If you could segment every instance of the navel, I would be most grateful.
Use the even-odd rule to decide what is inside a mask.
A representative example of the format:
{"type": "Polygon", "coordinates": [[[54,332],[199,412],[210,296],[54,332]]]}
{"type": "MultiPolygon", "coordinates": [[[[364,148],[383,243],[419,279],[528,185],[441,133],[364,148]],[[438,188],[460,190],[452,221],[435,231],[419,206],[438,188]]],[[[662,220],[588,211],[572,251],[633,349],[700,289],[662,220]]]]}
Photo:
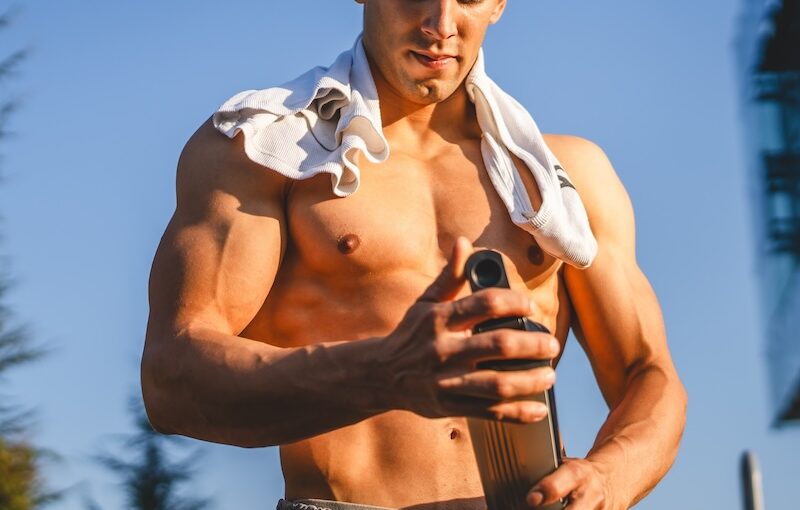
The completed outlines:
{"type": "Polygon", "coordinates": [[[536,244],[534,244],[529,247],[527,252],[528,260],[532,263],[536,265],[541,265],[544,261],[544,254],[541,248],[536,244]]]}
{"type": "Polygon", "coordinates": [[[349,254],[354,252],[360,246],[361,240],[357,235],[353,234],[346,234],[339,237],[337,245],[338,250],[343,254],[349,254]]]}
{"type": "Polygon", "coordinates": [[[458,438],[460,434],[458,430],[454,428],[450,430],[450,439],[453,440],[457,439],[458,438]]]}

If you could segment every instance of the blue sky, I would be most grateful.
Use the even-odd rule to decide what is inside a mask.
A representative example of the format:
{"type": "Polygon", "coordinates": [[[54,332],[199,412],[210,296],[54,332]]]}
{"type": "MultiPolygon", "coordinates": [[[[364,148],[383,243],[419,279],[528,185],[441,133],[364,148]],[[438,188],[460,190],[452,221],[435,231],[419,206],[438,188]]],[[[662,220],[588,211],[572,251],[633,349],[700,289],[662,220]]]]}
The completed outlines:
{"type": "MultiPolygon", "coordinates": [[[[146,284],[151,258],[174,205],[174,167],[181,148],[193,131],[228,97],[241,90],[278,84],[317,64],[326,64],[351,45],[360,27],[359,7],[350,0],[261,1],[75,2],[26,1],[14,26],[0,35],[3,52],[28,45],[35,51],[12,82],[0,86],[2,96],[19,96],[24,103],[11,125],[17,135],[0,146],[5,180],[0,187],[2,247],[17,283],[9,302],[51,353],[45,360],[15,373],[9,382],[18,401],[38,408],[37,441],[59,452],[63,459],[47,468],[53,486],[74,488],[57,510],[80,510],[82,493],[90,493],[105,509],[123,506],[113,479],[89,458],[114,435],[131,429],[125,402],[138,386],[138,363],[147,313],[146,284]]],[[[771,430],[762,326],[758,299],[752,213],[739,112],[734,46],[738,1],[589,2],[511,0],[504,19],[491,30],[485,45],[489,74],[530,109],[543,131],[578,134],[604,147],[632,196],[637,218],[637,256],[662,301],[673,355],[690,395],[689,421],[678,460],[666,479],[639,508],[655,510],[705,508],[731,509],[740,505],[736,462],[742,449],[753,448],[762,460],[767,509],[790,509],[800,466],[798,429],[771,430]]],[[[217,498],[218,508],[271,508],[283,490],[275,449],[248,450],[207,445],[197,487],[217,498]]],[[[583,354],[572,341],[559,372],[559,414],[569,454],[585,454],[606,412],[583,354]]]]}

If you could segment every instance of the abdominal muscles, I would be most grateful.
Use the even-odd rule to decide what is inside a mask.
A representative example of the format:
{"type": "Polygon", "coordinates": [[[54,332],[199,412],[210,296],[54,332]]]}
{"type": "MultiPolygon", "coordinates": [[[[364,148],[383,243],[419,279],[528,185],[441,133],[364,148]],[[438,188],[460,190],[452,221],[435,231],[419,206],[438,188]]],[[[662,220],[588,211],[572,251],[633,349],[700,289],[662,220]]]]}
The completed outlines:
{"type": "Polygon", "coordinates": [[[391,411],[351,426],[296,443],[281,447],[281,458],[286,484],[286,499],[320,498],[394,508],[414,507],[443,509],[450,507],[471,510],[485,508],[482,489],[465,419],[455,418],[431,420],[403,411],[391,411]]]}

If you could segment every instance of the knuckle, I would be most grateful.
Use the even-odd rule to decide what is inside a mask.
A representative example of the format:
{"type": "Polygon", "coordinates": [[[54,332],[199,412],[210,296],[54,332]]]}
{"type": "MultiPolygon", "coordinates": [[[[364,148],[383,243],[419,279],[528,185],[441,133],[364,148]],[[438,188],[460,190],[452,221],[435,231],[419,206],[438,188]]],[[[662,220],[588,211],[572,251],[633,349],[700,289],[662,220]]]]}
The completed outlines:
{"type": "Polygon", "coordinates": [[[429,306],[426,311],[427,312],[427,316],[435,320],[448,316],[447,309],[447,305],[440,303],[436,303],[429,306]]]}
{"type": "Polygon", "coordinates": [[[530,401],[526,407],[526,421],[532,422],[541,420],[547,416],[548,412],[547,407],[543,404],[536,402],[536,403],[530,401]]]}
{"type": "Polygon", "coordinates": [[[518,413],[517,415],[520,423],[530,423],[536,420],[536,415],[532,411],[529,405],[523,402],[518,402],[518,413]]]}
{"type": "Polygon", "coordinates": [[[429,392],[429,398],[442,405],[454,405],[460,403],[455,400],[454,390],[458,390],[462,382],[462,378],[457,374],[444,373],[446,370],[442,370],[437,373],[432,375],[427,383],[429,392]]]}
{"type": "Polygon", "coordinates": [[[537,334],[537,340],[536,345],[538,352],[542,357],[548,358],[557,353],[553,353],[551,340],[552,338],[551,336],[544,334],[537,334]]]}
{"type": "Polygon", "coordinates": [[[519,423],[523,423],[524,413],[522,406],[518,403],[514,403],[513,405],[509,406],[509,410],[507,413],[507,419],[514,422],[519,423]]]}
{"type": "Polygon", "coordinates": [[[452,349],[451,342],[446,341],[446,339],[442,338],[437,338],[434,342],[434,354],[437,360],[440,364],[444,364],[449,361],[453,354],[452,349]]]}
{"type": "Polygon", "coordinates": [[[507,421],[511,421],[515,423],[522,424],[529,422],[529,414],[527,409],[525,403],[521,402],[514,402],[509,405],[509,410],[507,413],[507,421]]]}
{"type": "Polygon", "coordinates": [[[464,315],[464,305],[463,301],[459,300],[454,301],[450,302],[447,310],[443,305],[440,308],[444,316],[450,317],[451,316],[459,317],[464,315]]]}
{"type": "Polygon", "coordinates": [[[440,331],[445,329],[450,314],[445,305],[440,303],[433,304],[426,311],[424,317],[424,324],[433,331],[440,331]]]}
{"type": "Polygon", "coordinates": [[[550,386],[546,383],[546,379],[541,374],[542,369],[531,369],[525,373],[525,387],[528,393],[537,393],[545,390],[550,386]]]}
{"type": "Polygon", "coordinates": [[[483,292],[479,303],[484,314],[491,315],[499,314],[502,310],[502,306],[503,302],[502,293],[494,289],[488,289],[483,292]]]}
{"type": "Polygon", "coordinates": [[[539,482],[538,486],[541,491],[544,495],[546,500],[547,499],[554,497],[558,495],[558,487],[556,483],[552,477],[543,479],[539,482]]]}
{"type": "Polygon", "coordinates": [[[515,388],[513,384],[504,378],[498,377],[494,385],[494,391],[497,396],[502,399],[507,399],[513,397],[515,394],[515,388]]]}
{"type": "Polygon", "coordinates": [[[492,337],[493,350],[497,354],[504,357],[508,357],[513,355],[515,350],[515,340],[513,335],[510,331],[504,330],[496,330],[492,337]]]}

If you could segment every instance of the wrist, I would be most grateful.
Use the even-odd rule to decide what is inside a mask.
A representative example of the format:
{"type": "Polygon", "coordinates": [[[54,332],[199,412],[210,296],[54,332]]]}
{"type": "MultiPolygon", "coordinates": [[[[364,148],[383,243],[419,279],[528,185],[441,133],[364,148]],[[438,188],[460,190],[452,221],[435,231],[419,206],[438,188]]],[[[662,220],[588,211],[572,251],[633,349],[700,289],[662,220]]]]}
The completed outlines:
{"type": "Polygon", "coordinates": [[[352,388],[351,397],[356,395],[360,405],[373,414],[379,414],[394,409],[391,387],[390,372],[383,360],[384,338],[380,337],[372,337],[367,339],[344,342],[337,346],[343,349],[342,355],[348,360],[344,365],[345,372],[344,376],[352,388]]]}
{"type": "Polygon", "coordinates": [[[361,345],[359,363],[359,369],[366,384],[364,389],[370,408],[378,414],[394,409],[390,383],[389,372],[383,362],[382,352],[384,345],[384,339],[380,336],[358,341],[361,345]]]}
{"type": "Polygon", "coordinates": [[[597,474],[601,481],[602,485],[606,491],[606,505],[603,509],[612,510],[627,510],[632,504],[627,495],[627,488],[621,480],[617,479],[615,467],[618,464],[612,459],[607,458],[607,456],[599,453],[589,453],[585,459],[597,474]]]}

